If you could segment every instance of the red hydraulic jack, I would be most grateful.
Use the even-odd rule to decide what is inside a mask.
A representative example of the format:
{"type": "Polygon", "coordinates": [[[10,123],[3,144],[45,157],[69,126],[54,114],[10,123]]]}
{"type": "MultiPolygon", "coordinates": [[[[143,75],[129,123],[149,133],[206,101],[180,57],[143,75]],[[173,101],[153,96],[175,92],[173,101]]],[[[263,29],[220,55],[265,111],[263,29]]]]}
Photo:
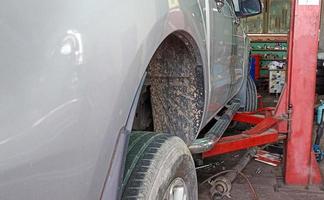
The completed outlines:
{"type": "Polygon", "coordinates": [[[318,185],[322,183],[322,177],[312,149],[313,118],[315,98],[316,70],[320,16],[320,0],[314,0],[310,1],[304,0],[292,0],[291,24],[289,44],[289,49],[288,70],[286,84],[280,98],[276,108],[263,108],[254,113],[237,113],[232,120],[256,125],[251,129],[246,131],[238,135],[225,137],[221,138],[211,151],[203,153],[204,158],[248,148],[273,143],[282,140],[286,141],[284,164],[284,171],[285,183],[289,185],[298,185],[303,186],[314,185],[318,185]]]}

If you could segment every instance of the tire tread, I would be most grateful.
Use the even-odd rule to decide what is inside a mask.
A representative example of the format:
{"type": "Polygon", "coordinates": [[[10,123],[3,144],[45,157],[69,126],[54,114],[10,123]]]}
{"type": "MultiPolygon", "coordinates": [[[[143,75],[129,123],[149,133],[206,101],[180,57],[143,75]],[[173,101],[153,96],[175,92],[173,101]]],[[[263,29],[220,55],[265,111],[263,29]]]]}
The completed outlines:
{"type": "MultiPolygon", "coordinates": [[[[173,151],[183,151],[182,147],[186,147],[182,140],[175,136],[164,134],[151,133],[147,135],[146,141],[142,141],[132,138],[130,140],[130,145],[141,145],[144,150],[139,152],[133,152],[139,149],[134,147],[129,153],[130,157],[128,155],[126,161],[126,166],[130,166],[130,168],[126,168],[125,174],[129,174],[129,178],[124,175],[123,188],[123,194],[122,199],[129,200],[135,199],[137,200],[141,199],[146,200],[149,198],[147,196],[150,190],[156,179],[157,173],[160,169],[164,162],[168,162],[165,159],[165,155],[167,155],[173,151]],[[134,157],[135,153],[138,158],[137,161],[134,157]],[[132,143],[132,142],[136,141],[136,144],[132,143]]],[[[133,134],[131,137],[139,138],[138,134],[142,132],[138,132],[133,134]]],[[[190,151],[185,148],[186,153],[190,155],[190,151]]]]}

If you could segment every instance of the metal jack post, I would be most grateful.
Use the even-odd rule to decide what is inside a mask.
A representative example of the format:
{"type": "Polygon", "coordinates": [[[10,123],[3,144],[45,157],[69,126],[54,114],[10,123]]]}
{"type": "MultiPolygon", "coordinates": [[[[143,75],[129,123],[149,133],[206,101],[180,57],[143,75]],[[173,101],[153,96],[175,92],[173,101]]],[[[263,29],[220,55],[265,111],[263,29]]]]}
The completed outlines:
{"type": "Polygon", "coordinates": [[[292,0],[292,7],[289,49],[288,74],[288,80],[285,95],[286,101],[281,103],[286,103],[285,107],[290,109],[289,132],[287,141],[287,145],[285,157],[285,183],[289,185],[299,185],[303,186],[320,184],[322,180],[319,168],[312,150],[313,119],[315,96],[316,74],[316,69],[318,45],[318,41],[320,18],[320,0],[307,1],[305,0],[292,0]]]}

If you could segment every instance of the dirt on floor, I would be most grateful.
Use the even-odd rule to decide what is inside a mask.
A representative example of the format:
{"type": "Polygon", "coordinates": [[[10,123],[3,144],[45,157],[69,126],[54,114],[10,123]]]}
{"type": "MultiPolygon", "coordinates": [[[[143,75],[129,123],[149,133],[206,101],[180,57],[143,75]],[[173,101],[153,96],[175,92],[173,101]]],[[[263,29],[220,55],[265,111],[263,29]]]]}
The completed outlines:
{"type": "MultiPolygon", "coordinates": [[[[324,200],[324,191],[320,190],[320,188],[312,188],[308,189],[302,188],[293,188],[295,187],[287,188],[284,186],[278,188],[278,184],[281,185],[282,183],[282,179],[280,167],[274,167],[252,160],[248,165],[243,172],[247,177],[253,186],[256,192],[257,196],[259,200],[324,200]]],[[[238,176],[234,182],[232,186],[231,194],[231,198],[225,197],[223,199],[241,200],[245,200],[254,199],[254,196],[245,179],[238,176]]],[[[210,187],[209,184],[201,184],[199,186],[199,200],[209,200],[211,199],[209,191],[210,187]]],[[[198,170],[198,175],[201,183],[203,179],[208,178],[208,174],[210,176],[219,172],[219,169],[214,168],[214,174],[209,166],[208,168],[204,169],[198,170]]],[[[222,161],[223,162],[220,166],[221,170],[230,169],[233,165],[234,159],[233,154],[231,157],[222,161]]],[[[320,163],[323,173],[324,167],[324,161],[320,163]]],[[[240,158],[238,156],[237,160],[240,158]]]]}

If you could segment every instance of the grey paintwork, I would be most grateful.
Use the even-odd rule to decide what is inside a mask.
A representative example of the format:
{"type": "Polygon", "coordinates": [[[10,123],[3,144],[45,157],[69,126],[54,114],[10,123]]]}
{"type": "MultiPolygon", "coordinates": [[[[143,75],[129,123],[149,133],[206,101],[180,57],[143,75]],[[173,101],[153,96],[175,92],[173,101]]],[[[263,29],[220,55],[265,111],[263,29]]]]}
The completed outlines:
{"type": "Polygon", "coordinates": [[[196,41],[203,61],[205,80],[205,110],[201,127],[235,94],[241,85],[243,65],[233,65],[234,60],[237,64],[242,62],[233,50],[233,45],[237,45],[239,52],[244,45],[244,41],[235,39],[244,37],[243,32],[233,36],[231,31],[233,16],[225,16],[217,11],[213,0],[127,0],[122,1],[108,0],[57,0],[53,1],[43,0],[20,1],[16,0],[3,0],[0,9],[0,172],[0,200],[29,199],[79,199],[116,199],[118,181],[122,167],[122,156],[131,122],[130,112],[146,68],[153,54],[163,39],[173,32],[179,30],[187,32],[196,41]]]}

